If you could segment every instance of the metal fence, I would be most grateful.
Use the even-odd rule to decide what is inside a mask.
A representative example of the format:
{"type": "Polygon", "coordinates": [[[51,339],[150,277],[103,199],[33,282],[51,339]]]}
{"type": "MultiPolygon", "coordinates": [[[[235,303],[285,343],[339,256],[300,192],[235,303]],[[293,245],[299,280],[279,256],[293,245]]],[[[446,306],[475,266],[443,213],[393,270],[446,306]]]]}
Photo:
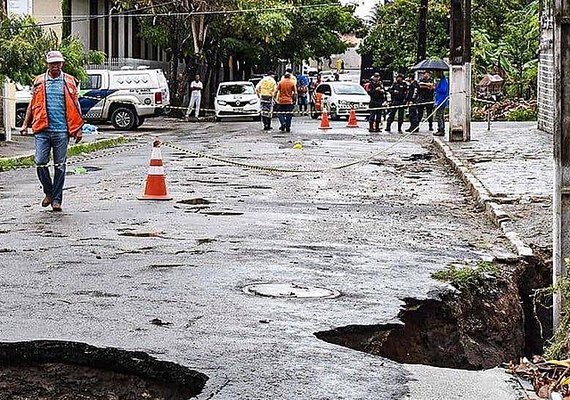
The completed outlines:
{"type": "Polygon", "coordinates": [[[129,66],[135,69],[138,67],[145,66],[151,69],[161,69],[166,72],[168,67],[168,62],[160,61],[148,60],[132,58],[112,58],[107,60],[107,62],[103,64],[93,64],[87,65],[87,69],[103,69],[118,70],[125,66],[129,66]]]}

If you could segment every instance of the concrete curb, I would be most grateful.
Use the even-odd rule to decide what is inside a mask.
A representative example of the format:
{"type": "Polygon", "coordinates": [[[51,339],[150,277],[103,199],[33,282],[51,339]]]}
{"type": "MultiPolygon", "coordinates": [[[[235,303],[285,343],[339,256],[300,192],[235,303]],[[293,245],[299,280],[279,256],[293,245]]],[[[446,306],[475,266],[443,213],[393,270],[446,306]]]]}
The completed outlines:
{"type": "MultiPolygon", "coordinates": [[[[70,147],[76,146],[93,143],[97,142],[98,143],[102,143],[111,142],[118,139],[122,139],[126,138],[130,138],[124,135],[118,135],[115,137],[103,138],[103,139],[91,141],[89,142],[82,142],[76,145],[75,144],[70,147]]],[[[35,152],[30,152],[32,153],[17,155],[19,156],[5,157],[0,157],[0,161],[18,161],[26,159],[26,158],[35,157],[35,152]]],[[[77,156],[73,156],[71,157],[75,157],[77,156]]]]}
{"type": "Polygon", "coordinates": [[[438,137],[433,137],[433,143],[437,151],[448,163],[456,174],[464,183],[469,190],[474,199],[485,211],[486,216],[497,226],[500,228],[508,239],[516,249],[518,255],[525,257],[533,257],[533,250],[523,242],[513,228],[511,219],[500,204],[494,201],[492,195],[484,186],[481,182],[470,170],[467,165],[454,154],[452,148],[446,143],[438,137]]]}

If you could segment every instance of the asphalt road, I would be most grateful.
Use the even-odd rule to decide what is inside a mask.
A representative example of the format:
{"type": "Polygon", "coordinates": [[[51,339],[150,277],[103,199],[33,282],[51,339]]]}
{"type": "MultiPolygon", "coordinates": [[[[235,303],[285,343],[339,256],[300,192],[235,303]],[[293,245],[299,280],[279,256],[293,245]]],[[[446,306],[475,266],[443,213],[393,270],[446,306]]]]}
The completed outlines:
{"type": "Polygon", "coordinates": [[[67,176],[62,214],[40,208],[42,194],[33,169],[0,173],[0,230],[1,340],[64,339],[141,351],[194,368],[211,378],[199,399],[517,399],[517,392],[502,370],[472,372],[402,364],[320,341],[313,333],[351,324],[367,325],[394,322],[403,297],[425,298],[442,286],[429,275],[452,262],[477,260],[508,251],[506,240],[474,209],[459,183],[442,162],[428,158],[430,135],[414,135],[391,147],[402,135],[370,134],[364,129],[344,129],[345,122],[334,122],[332,131],[318,131],[318,121],[295,117],[291,134],[262,132],[257,122],[183,123],[167,119],[148,122],[142,136],[126,152],[77,161],[67,169],[84,166],[88,173],[67,176]],[[317,173],[274,173],[228,165],[162,146],[169,190],[175,200],[167,202],[138,201],[149,164],[152,137],[157,136],[182,148],[259,166],[298,169],[320,169],[364,159],[381,151],[371,163],[317,173]],[[248,295],[242,290],[245,285],[264,282],[280,282],[329,288],[342,294],[335,299],[284,299],[248,295]],[[155,317],[172,324],[157,327],[149,322],[155,317]],[[304,145],[301,150],[292,148],[298,140],[304,145]]]}

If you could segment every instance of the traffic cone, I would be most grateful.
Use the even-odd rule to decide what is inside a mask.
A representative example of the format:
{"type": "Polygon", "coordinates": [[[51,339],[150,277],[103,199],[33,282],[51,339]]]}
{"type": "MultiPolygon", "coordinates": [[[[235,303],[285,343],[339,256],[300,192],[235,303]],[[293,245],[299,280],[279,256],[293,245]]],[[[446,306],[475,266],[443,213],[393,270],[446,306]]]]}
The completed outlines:
{"type": "Polygon", "coordinates": [[[329,123],[329,120],[327,111],[324,108],[322,112],[321,123],[318,129],[331,129],[331,127],[329,123]]]}
{"type": "Polygon", "coordinates": [[[158,139],[154,141],[146,183],[143,195],[137,198],[140,200],[170,200],[173,198],[168,195],[166,186],[165,175],[160,147],[160,142],[158,139]]]}
{"type": "Polygon", "coordinates": [[[348,121],[347,127],[352,128],[357,128],[358,126],[355,109],[353,108],[351,108],[348,121]]]}

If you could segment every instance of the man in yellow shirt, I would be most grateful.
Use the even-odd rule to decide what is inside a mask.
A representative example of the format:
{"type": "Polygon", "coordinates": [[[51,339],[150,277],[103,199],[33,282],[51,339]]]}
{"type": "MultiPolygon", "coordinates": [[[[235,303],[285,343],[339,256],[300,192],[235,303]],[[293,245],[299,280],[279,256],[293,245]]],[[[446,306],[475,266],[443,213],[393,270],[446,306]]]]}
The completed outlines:
{"type": "Polygon", "coordinates": [[[265,130],[271,130],[271,124],[273,108],[274,96],[277,86],[277,84],[274,78],[275,73],[271,71],[266,74],[266,76],[260,80],[256,86],[256,94],[260,97],[261,109],[261,117],[263,124],[265,130]]]}

